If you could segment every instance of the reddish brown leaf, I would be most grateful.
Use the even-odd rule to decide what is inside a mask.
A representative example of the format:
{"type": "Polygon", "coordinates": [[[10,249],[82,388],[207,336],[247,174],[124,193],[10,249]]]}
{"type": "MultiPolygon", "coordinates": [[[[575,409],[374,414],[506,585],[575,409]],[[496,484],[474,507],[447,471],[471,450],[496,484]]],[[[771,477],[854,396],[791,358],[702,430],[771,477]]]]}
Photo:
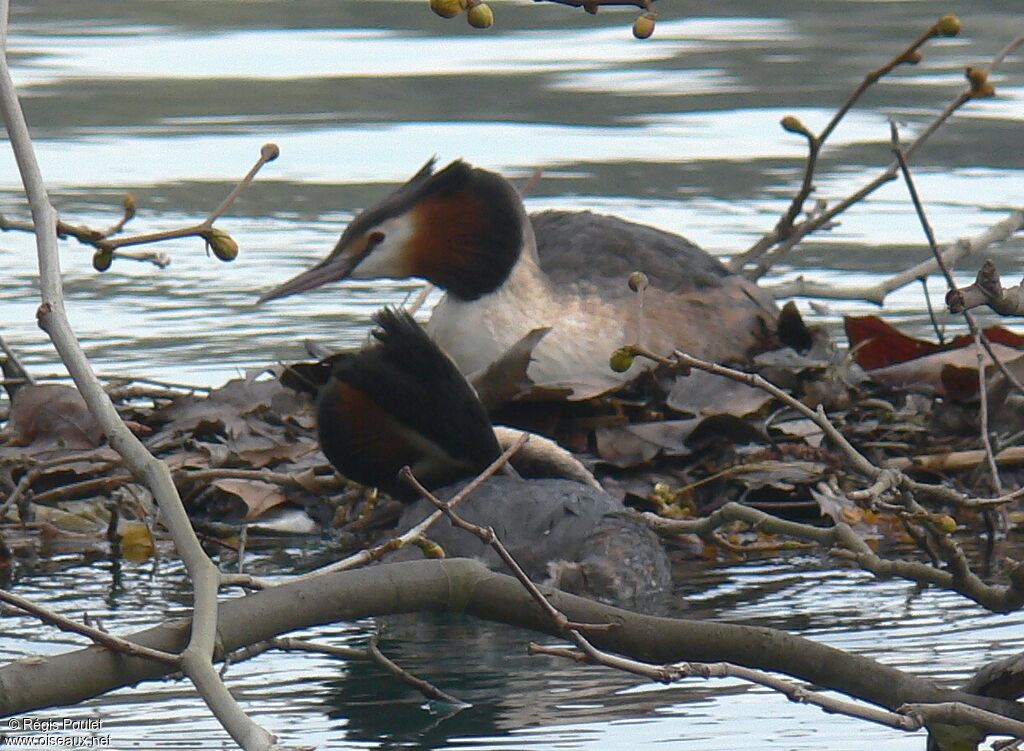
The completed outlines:
{"type": "Polygon", "coordinates": [[[940,345],[904,334],[877,316],[845,316],[844,324],[850,348],[855,354],[856,362],[867,371],[907,361],[940,350],[940,345]]]}
{"type": "Polygon", "coordinates": [[[978,369],[974,367],[962,367],[952,364],[948,364],[943,366],[940,372],[940,379],[943,393],[947,396],[958,401],[968,401],[978,396],[979,386],[978,369]]]}
{"type": "MultiPolygon", "coordinates": [[[[902,363],[934,353],[959,349],[973,343],[973,338],[967,334],[960,335],[943,345],[906,335],[877,316],[846,316],[844,322],[850,348],[854,350],[857,363],[867,371],[902,363]]],[[[1016,349],[1024,350],[1024,337],[1002,327],[993,326],[984,330],[985,336],[992,342],[1016,349]]]]}

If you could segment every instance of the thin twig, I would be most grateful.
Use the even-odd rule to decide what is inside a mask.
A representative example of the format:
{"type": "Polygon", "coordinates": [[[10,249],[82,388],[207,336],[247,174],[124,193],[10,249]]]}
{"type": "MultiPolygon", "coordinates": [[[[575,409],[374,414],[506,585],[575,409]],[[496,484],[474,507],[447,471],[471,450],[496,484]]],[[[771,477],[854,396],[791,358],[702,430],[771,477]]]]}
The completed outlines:
{"type": "MultiPolygon", "coordinates": [[[[830,527],[821,527],[779,518],[737,502],[729,502],[706,517],[695,519],[669,519],[647,512],[642,516],[654,530],[663,535],[693,534],[709,539],[719,528],[738,520],[761,532],[810,541],[828,549],[832,556],[850,560],[880,579],[899,577],[924,585],[930,585],[955,591],[994,612],[1011,612],[1020,608],[1024,602],[1024,594],[1014,586],[989,585],[967,571],[956,572],[938,568],[918,561],[888,560],[881,557],[847,524],[840,522],[830,527]]],[[[909,515],[932,528],[939,526],[942,515],[925,513],[909,515]]]]}
{"type": "Polygon", "coordinates": [[[918,278],[921,284],[923,293],[930,322],[936,335],[937,340],[940,346],[945,344],[945,340],[943,331],[937,321],[928,288],[928,280],[927,276],[922,276],[918,278]]]}
{"type": "Polygon", "coordinates": [[[17,374],[17,377],[23,378],[28,385],[33,385],[35,381],[31,374],[26,369],[17,354],[6,342],[1,336],[0,338],[0,349],[4,354],[12,367],[12,371],[17,374]]]}
{"type": "MultiPolygon", "coordinates": [[[[399,536],[385,541],[372,548],[360,551],[340,561],[304,574],[293,577],[292,581],[298,581],[361,566],[380,559],[388,553],[401,548],[424,535],[427,530],[444,515],[439,511],[435,511],[425,519],[399,536]]],[[[452,508],[460,503],[488,479],[501,470],[529,439],[529,434],[524,433],[493,462],[456,494],[448,503],[452,508]]]]}
{"type": "MultiPolygon", "coordinates": [[[[892,150],[896,159],[915,210],[930,248],[946,280],[950,291],[959,294],[959,289],[950,269],[945,263],[935,238],[934,233],[919,195],[908,163],[900,142],[898,126],[894,120],[890,119],[890,127],[892,150]]],[[[974,339],[978,364],[979,390],[981,401],[980,410],[981,440],[988,462],[991,482],[994,492],[998,494],[1002,494],[1002,485],[994,456],[988,431],[987,388],[984,375],[983,335],[970,310],[962,311],[974,339]]],[[[1011,382],[1016,381],[990,348],[989,354],[1011,382]]]]}
{"type": "Polygon", "coordinates": [[[446,502],[442,501],[435,496],[418,481],[407,465],[398,473],[401,479],[436,507],[438,511],[448,517],[453,525],[475,535],[483,542],[491,546],[530,595],[562,631],[587,629],[596,630],[607,630],[612,624],[580,624],[571,622],[559,611],[551,605],[499,539],[491,527],[485,528],[467,521],[453,511],[452,501],[446,502]]]}
{"type": "Polygon", "coordinates": [[[467,703],[447,693],[428,682],[413,675],[398,665],[382,653],[379,648],[377,638],[374,634],[370,639],[367,650],[370,657],[375,663],[382,667],[394,676],[413,687],[429,699],[445,702],[460,707],[468,707],[467,703]]]}
{"type": "MultiPolygon", "coordinates": [[[[881,306],[890,293],[939,270],[936,260],[930,253],[928,258],[914,266],[876,284],[856,286],[838,286],[828,283],[809,280],[802,276],[792,280],[763,286],[776,297],[791,297],[795,296],[849,300],[863,300],[881,306]]],[[[944,249],[941,255],[948,265],[953,266],[962,258],[979,253],[992,245],[1004,242],[1024,226],[1024,211],[1015,210],[980,234],[969,238],[961,238],[944,249]]]]}
{"type": "Polygon", "coordinates": [[[118,653],[152,660],[179,668],[181,661],[180,656],[147,647],[119,638],[99,629],[74,621],[29,600],[4,590],[0,590],[0,600],[37,617],[42,621],[58,628],[63,631],[77,633],[86,637],[98,644],[118,653]]]}
{"type": "Polygon", "coordinates": [[[57,214],[49,198],[25,118],[10,72],[6,46],[8,35],[9,0],[0,1],[0,108],[31,210],[36,236],[41,303],[36,314],[38,324],[49,336],[94,418],[103,429],[112,448],[124,457],[125,463],[137,478],[148,486],[156,499],[179,554],[193,583],[193,622],[188,643],[181,656],[181,667],[227,732],[248,749],[270,749],[276,738],[248,717],[217,675],[212,663],[216,642],[219,572],[196,538],[166,464],[155,459],[125,425],[97,379],[71,327],[66,314],[57,243],[57,214]]]}

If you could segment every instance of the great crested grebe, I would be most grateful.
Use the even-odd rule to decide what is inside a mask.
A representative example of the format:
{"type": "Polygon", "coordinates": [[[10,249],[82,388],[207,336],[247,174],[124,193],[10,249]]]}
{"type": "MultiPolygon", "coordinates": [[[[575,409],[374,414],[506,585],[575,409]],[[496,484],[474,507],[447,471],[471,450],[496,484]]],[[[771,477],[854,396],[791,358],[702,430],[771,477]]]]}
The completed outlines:
{"type": "MultiPolygon", "coordinates": [[[[352,480],[379,487],[402,500],[413,500],[411,489],[398,483],[398,471],[408,464],[421,482],[431,489],[474,476],[491,463],[519,432],[508,429],[494,431],[474,391],[452,362],[407,313],[385,308],[375,315],[374,342],[353,353],[332,356],[332,375],[319,390],[317,414],[321,447],[333,466],[352,480]]],[[[555,443],[533,435],[513,461],[524,477],[496,476],[476,490],[459,508],[460,514],[481,525],[492,527],[531,577],[547,580],[564,589],[617,601],[632,600],[667,589],[671,581],[668,557],[653,532],[618,500],[605,493],[583,466],[555,443]]],[[[500,560],[475,537],[444,521],[430,530],[431,539],[440,543],[448,555],[480,557],[495,568],[500,560]]],[[[399,525],[408,529],[435,509],[423,500],[406,508],[399,525]]]]}
{"type": "MultiPolygon", "coordinates": [[[[374,315],[373,342],[357,351],[330,356],[330,375],[318,391],[316,408],[319,439],[324,455],[341,474],[361,484],[377,487],[402,500],[414,497],[412,490],[399,482],[398,471],[408,465],[422,484],[431,489],[479,474],[521,435],[519,430],[493,427],[476,393],[455,366],[408,313],[385,307],[374,315]]],[[[526,477],[563,477],[599,488],[592,475],[568,452],[542,436],[532,436],[511,464],[526,477]]]]}
{"type": "Polygon", "coordinates": [[[424,278],[446,291],[427,324],[428,333],[467,375],[487,367],[530,331],[551,327],[534,350],[528,374],[535,385],[570,388],[572,400],[594,397],[634,378],[646,364],[638,361],[625,373],[615,373],[608,364],[612,351],[625,344],[638,344],[665,355],[678,348],[709,360],[738,360],[764,347],[775,327],[776,307],[769,295],[741,277],[729,273],[719,262],[681,236],[613,217],[581,212],[547,211],[528,217],[516,189],[501,176],[457,160],[435,173],[432,159],[403,186],[353,219],[325,260],[261,296],[260,302],[295,294],[344,278],[424,278]],[[643,271],[651,283],[639,299],[626,285],[632,271],[643,271]]]}

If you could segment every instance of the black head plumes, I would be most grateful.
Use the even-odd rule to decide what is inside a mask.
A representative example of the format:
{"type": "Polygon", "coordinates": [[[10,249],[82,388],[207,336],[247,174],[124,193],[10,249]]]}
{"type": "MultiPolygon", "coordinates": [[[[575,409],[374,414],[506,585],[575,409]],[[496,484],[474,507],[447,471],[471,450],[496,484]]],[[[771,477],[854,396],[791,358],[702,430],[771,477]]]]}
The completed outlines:
{"type": "Polygon", "coordinates": [[[376,486],[401,497],[408,497],[410,490],[398,483],[397,472],[407,464],[427,487],[436,487],[479,472],[501,453],[489,420],[475,393],[455,366],[407,313],[386,307],[375,315],[374,342],[354,355],[336,360],[330,380],[320,391],[317,408],[321,446],[328,459],[342,474],[363,484],[376,486]]]}

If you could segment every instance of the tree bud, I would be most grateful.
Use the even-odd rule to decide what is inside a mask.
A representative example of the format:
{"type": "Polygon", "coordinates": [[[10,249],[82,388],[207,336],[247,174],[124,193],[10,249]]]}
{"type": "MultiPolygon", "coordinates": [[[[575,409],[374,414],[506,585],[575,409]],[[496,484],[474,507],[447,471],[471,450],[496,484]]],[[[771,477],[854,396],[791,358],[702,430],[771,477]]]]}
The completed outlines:
{"type": "Polygon", "coordinates": [[[267,143],[262,146],[260,151],[262,159],[267,162],[275,160],[280,155],[280,150],[276,143],[267,143]]]}
{"type": "Polygon", "coordinates": [[[948,14],[941,17],[936,24],[936,30],[940,35],[948,37],[956,36],[960,30],[960,20],[955,14],[948,14]]]}
{"type": "Polygon", "coordinates": [[[468,9],[467,18],[470,25],[475,28],[482,29],[490,28],[494,22],[494,16],[492,11],[486,3],[481,3],[468,9]]]}
{"type": "Polygon", "coordinates": [[[457,15],[462,11],[463,7],[460,0],[430,0],[430,7],[433,12],[439,16],[445,18],[451,18],[457,15]]]}
{"type": "Polygon", "coordinates": [[[632,347],[628,346],[624,346],[619,348],[612,353],[609,360],[609,365],[612,370],[619,373],[627,371],[633,364],[635,360],[635,354],[632,347]]]}
{"type": "Polygon", "coordinates": [[[94,269],[99,272],[104,272],[112,266],[113,251],[108,249],[99,249],[93,254],[92,262],[94,269]]]}
{"type": "Polygon", "coordinates": [[[639,292],[646,289],[649,285],[649,278],[643,271],[633,271],[628,278],[628,287],[634,292],[639,292]]]}
{"type": "Polygon", "coordinates": [[[635,20],[632,27],[632,32],[635,38],[640,39],[647,39],[652,35],[655,29],[657,15],[652,12],[645,12],[638,16],[635,20]]]}
{"type": "Polygon", "coordinates": [[[217,258],[226,262],[233,261],[238,255],[239,247],[236,241],[227,233],[217,228],[211,228],[204,236],[210,249],[217,258]]]}

